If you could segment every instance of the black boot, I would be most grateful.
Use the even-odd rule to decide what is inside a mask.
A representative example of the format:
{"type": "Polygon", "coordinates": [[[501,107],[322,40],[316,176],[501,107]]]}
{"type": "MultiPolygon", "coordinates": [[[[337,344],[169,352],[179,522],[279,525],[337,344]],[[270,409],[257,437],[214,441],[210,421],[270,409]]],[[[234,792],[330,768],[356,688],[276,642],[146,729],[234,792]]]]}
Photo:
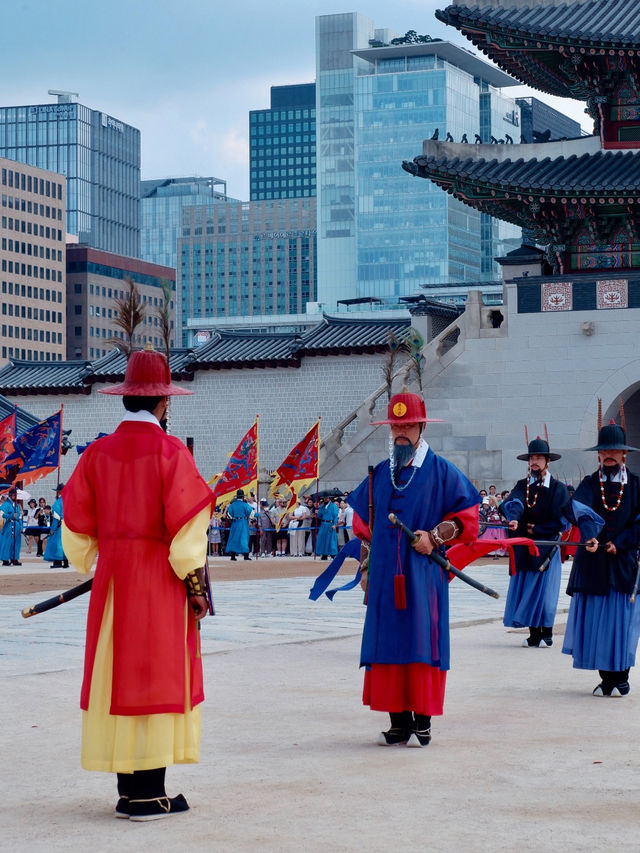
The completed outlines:
{"type": "Polygon", "coordinates": [[[128,819],[130,815],[129,804],[133,774],[117,773],[117,787],[119,798],[115,808],[115,818],[128,819]]]}
{"type": "Polygon", "coordinates": [[[599,671],[601,682],[593,691],[593,695],[619,697],[628,695],[630,691],[630,687],[628,679],[629,669],[621,671],[599,671]]]}
{"type": "Polygon", "coordinates": [[[542,640],[542,628],[530,626],[529,629],[529,637],[523,641],[523,647],[540,647],[542,640]]]}
{"type": "Polygon", "coordinates": [[[541,638],[542,642],[543,643],[539,644],[541,648],[545,646],[550,647],[553,645],[553,626],[545,626],[540,629],[541,631],[541,638]]]}
{"type": "Polygon", "coordinates": [[[165,790],[165,767],[151,770],[134,772],[131,789],[131,797],[129,803],[131,821],[149,821],[166,817],[189,810],[188,803],[182,794],[172,798],[167,797],[165,790]]]}
{"type": "Polygon", "coordinates": [[[409,739],[412,733],[414,723],[411,711],[404,711],[400,712],[389,712],[391,727],[387,732],[382,732],[378,741],[379,745],[386,746],[405,745],[409,739]]]}
{"type": "Polygon", "coordinates": [[[421,715],[416,713],[415,715],[413,732],[407,744],[408,747],[423,747],[428,745],[431,740],[431,717],[427,715],[421,715]]]}

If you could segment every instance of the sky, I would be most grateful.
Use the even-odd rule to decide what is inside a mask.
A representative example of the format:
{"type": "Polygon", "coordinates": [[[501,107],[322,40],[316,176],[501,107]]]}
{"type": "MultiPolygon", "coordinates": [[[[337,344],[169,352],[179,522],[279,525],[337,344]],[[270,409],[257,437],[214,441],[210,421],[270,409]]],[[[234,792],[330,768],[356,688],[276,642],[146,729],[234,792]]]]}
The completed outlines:
{"type": "MultiPolygon", "coordinates": [[[[447,6],[447,0],[359,0],[358,5],[331,5],[313,0],[207,0],[13,0],[11,13],[0,33],[1,106],[57,102],[48,89],[78,92],[80,103],[137,127],[141,131],[142,179],[196,175],[226,179],[228,196],[249,199],[249,110],[269,108],[270,86],[315,81],[315,16],[356,11],[373,20],[377,28],[389,28],[403,35],[409,29],[473,48],[457,31],[436,21],[433,10],[447,6]]],[[[592,132],[582,104],[551,98],[519,86],[507,91],[512,96],[536,95],[571,116],[592,132]]],[[[407,160],[420,152],[409,151],[407,160]]]]}

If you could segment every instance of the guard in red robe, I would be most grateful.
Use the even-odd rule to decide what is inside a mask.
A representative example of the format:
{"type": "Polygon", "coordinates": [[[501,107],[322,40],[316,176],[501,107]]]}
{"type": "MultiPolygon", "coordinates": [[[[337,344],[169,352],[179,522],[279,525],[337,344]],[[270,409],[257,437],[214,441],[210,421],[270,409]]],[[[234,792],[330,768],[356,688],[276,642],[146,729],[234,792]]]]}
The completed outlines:
{"type": "Polygon", "coordinates": [[[191,455],[180,439],[167,435],[160,425],[166,414],[168,396],[193,393],[173,385],[165,356],[149,349],[131,354],[123,383],[100,392],[122,396],[126,414],[115,432],[88,445],[65,488],[65,511],[62,536],[65,553],[76,568],[87,573],[99,553],[89,607],[81,704],[83,712],[82,765],[87,769],[117,773],[119,798],[115,816],[139,821],[168,816],[189,809],[184,796],[169,798],[163,785],[168,764],[199,761],[200,705],[203,699],[202,669],[197,621],[208,611],[202,567],[206,560],[207,529],[212,509],[212,492],[197,470],[191,455]]]}

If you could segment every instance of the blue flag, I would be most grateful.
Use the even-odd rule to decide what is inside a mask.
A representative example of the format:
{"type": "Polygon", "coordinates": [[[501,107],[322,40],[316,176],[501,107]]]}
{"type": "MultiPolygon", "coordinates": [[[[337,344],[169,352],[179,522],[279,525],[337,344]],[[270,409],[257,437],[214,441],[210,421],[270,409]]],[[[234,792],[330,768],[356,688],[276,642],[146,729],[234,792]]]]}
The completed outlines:
{"type": "Polygon", "coordinates": [[[26,484],[34,482],[57,468],[59,464],[62,430],[62,410],[30,428],[14,439],[13,450],[0,464],[0,480],[5,483],[12,483],[20,479],[26,484]]]}

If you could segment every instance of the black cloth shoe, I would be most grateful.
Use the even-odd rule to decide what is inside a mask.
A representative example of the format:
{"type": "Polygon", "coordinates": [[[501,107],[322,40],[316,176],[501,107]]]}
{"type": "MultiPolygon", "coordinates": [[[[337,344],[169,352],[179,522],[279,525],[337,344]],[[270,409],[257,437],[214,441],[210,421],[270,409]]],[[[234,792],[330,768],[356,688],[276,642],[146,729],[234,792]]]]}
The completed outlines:
{"type": "Polygon", "coordinates": [[[381,732],[377,743],[382,746],[397,746],[406,744],[412,733],[414,722],[412,713],[409,711],[391,712],[390,715],[391,728],[385,732],[381,732]]]}
{"type": "Polygon", "coordinates": [[[609,685],[608,685],[603,681],[596,686],[592,692],[592,695],[597,696],[611,696],[611,692],[613,688],[609,685]]]}
{"type": "Polygon", "coordinates": [[[412,733],[409,729],[392,727],[388,730],[380,733],[378,744],[382,746],[393,746],[406,745],[412,733]]]}
{"type": "Polygon", "coordinates": [[[610,696],[614,697],[618,697],[627,696],[630,691],[630,685],[628,681],[627,681],[616,684],[611,690],[610,696]]]}
{"type": "Polygon", "coordinates": [[[245,554],[244,556],[244,560],[251,560],[251,556],[250,558],[249,554],[245,554]]]}
{"type": "Polygon", "coordinates": [[[428,745],[431,740],[431,716],[416,714],[415,718],[413,731],[407,743],[407,747],[420,748],[428,745]]]}
{"type": "Polygon", "coordinates": [[[231,561],[236,561],[237,559],[235,554],[231,554],[230,557],[231,561]]]}
{"type": "Polygon", "coordinates": [[[22,564],[21,562],[17,560],[13,560],[12,563],[12,565],[17,566],[21,566],[22,564]]]}
{"type": "Polygon", "coordinates": [[[132,821],[148,821],[160,819],[180,813],[185,812],[189,810],[189,806],[184,796],[180,793],[178,796],[171,798],[165,796],[151,799],[133,799],[129,801],[129,807],[130,813],[128,818],[132,821]]]}
{"type": "Polygon", "coordinates": [[[125,796],[121,796],[118,801],[115,808],[114,815],[116,818],[125,819],[129,819],[130,815],[129,798],[125,796]]]}
{"type": "Polygon", "coordinates": [[[11,564],[10,561],[6,560],[3,560],[2,563],[3,566],[9,566],[11,564]]]}

